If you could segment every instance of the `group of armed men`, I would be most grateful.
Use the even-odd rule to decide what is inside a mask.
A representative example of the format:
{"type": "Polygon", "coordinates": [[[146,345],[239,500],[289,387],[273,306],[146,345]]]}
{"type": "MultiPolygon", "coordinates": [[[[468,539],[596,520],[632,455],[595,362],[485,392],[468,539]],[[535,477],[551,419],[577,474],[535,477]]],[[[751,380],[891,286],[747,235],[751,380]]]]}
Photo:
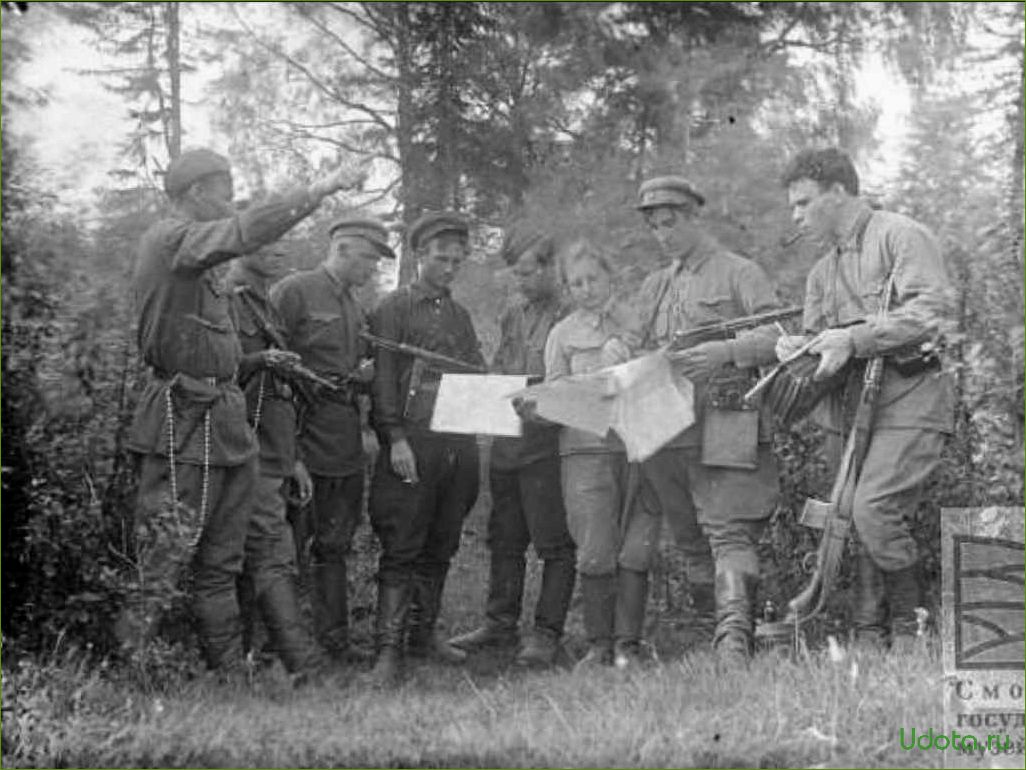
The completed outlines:
{"type": "MultiPolygon", "coordinates": [[[[280,279],[282,254],[273,244],[330,195],[352,184],[352,173],[341,168],[306,187],[239,210],[234,206],[231,170],[225,157],[201,148],[173,160],[164,181],[174,214],[151,227],[141,241],[134,278],[139,348],[152,372],[131,425],[130,448],[141,456],[137,538],[158,537],[147,523],[168,507],[192,512],[191,605],[207,667],[228,674],[244,665],[244,614],[257,613],[282,664],[299,679],[368,657],[349,636],[347,556],[362,513],[367,464],[373,462],[368,516],[380,544],[373,681],[394,685],[411,656],[458,663],[482,647],[517,646],[515,664],[544,668],[567,659],[561,637],[576,583],[580,588],[588,650],[576,665],[629,667],[645,661],[643,634],[650,569],[664,516],[682,552],[694,616],[712,628],[713,649],[729,665],[752,655],[760,540],[779,495],[769,409],[736,398],[765,367],[802,352],[815,358],[815,378],[842,381],[815,410],[835,463],[866,360],[884,355],[885,366],[873,431],[853,501],[858,556],[852,622],[855,640],[884,645],[914,632],[922,595],[910,519],[953,424],[953,390],[935,355],[913,370],[887,365],[892,355],[935,340],[949,312],[950,287],[938,245],[926,227],[902,215],[873,209],[859,196],[859,179],[849,156],[835,149],[808,149],[791,160],[782,181],[794,223],[826,251],[808,275],[801,336],[767,324],[674,353],[675,373],[693,383],[695,422],[647,460],[628,465],[621,440],[548,423],[529,400],[516,402],[523,436],[493,440],[490,463],[489,577],[483,623],[471,632],[446,640],[437,627],[443,590],[463,524],[478,495],[479,449],[475,436],[434,432],[428,427],[447,356],[473,369],[548,379],[596,371],[667,345],[679,331],[779,309],[771,281],[760,267],[717,243],[702,223],[703,194],[683,176],[658,176],[642,183],[636,207],[663,253],[630,303],[614,297],[615,255],[588,238],[563,239],[517,222],[506,230],[502,251],[521,292],[500,318],[501,342],[488,368],[469,314],[449,292],[469,248],[469,222],[457,212],[427,212],[405,234],[419,274],[365,314],[354,295],[393,254],[385,226],[373,218],[349,216],[328,226],[329,250],[321,265],[280,279]],[[294,537],[309,548],[313,629],[308,628],[297,597],[295,545],[284,492],[291,483],[312,514],[294,537]],[[544,565],[531,630],[519,633],[529,545],[544,565]],[[441,357],[419,360],[410,347],[441,357]]],[[[142,577],[155,579],[170,565],[156,555],[141,564],[142,577]]]]}

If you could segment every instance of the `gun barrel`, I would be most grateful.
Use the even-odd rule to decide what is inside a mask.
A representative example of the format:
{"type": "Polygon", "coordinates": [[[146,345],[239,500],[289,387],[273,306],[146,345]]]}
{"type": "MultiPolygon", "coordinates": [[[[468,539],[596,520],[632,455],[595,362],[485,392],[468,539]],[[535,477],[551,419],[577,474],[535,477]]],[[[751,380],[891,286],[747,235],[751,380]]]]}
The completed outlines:
{"type": "Polygon", "coordinates": [[[469,373],[486,373],[488,369],[453,357],[415,346],[378,336],[362,330],[359,334],[360,338],[377,347],[411,356],[421,360],[430,365],[455,368],[469,373]]]}
{"type": "Polygon", "coordinates": [[[711,338],[761,326],[799,316],[803,313],[803,308],[798,305],[785,308],[751,315],[716,323],[702,325],[679,332],[674,335],[673,346],[678,348],[696,339],[711,338]]]}

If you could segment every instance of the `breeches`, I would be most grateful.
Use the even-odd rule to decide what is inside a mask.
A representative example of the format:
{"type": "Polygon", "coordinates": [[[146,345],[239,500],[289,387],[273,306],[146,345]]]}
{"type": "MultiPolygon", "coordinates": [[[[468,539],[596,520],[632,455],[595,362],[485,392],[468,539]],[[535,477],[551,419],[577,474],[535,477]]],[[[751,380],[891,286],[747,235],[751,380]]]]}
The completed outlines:
{"type": "Polygon", "coordinates": [[[351,546],[354,534],[361,521],[364,484],[363,472],[340,477],[312,476],[314,489],[311,512],[313,536],[312,556],[314,563],[344,563],[351,546]]]}
{"type": "Polygon", "coordinates": [[[408,440],[416,458],[419,481],[409,485],[392,471],[388,449],[380,453],[372,485],[370,511],[371,523],[382,547],[379,563],[379,582],[390,585],[403,584],[414,575],[444,575],[459,546],[463,521],[477,500],[479,467],[477,443],[471,438],[428,435],[411,435],[408,440]]]}
{"type": "Polygon", "coordinates": [[[644,573],[650,569],[653,555],[658,544],[660,518],[651,500],[651,495],[636,465],[629,475],[625,454],[605,453],[567,455],[562,458],[563,493],[569,531],[577,547],[577,569],[582,575],[597,576],[613,574],[618,567],[644,573]],[[631,497],[628,511],[624,510],[627,494],[631,497]]]}
{"type": "MultiPolygon", "coordinates": [[[[912,534],[912,518],[922,497],[925,484],[933,470],[939,465],[945,440],[944,434],[936,430],[921,428],[890,428],[876,430],[872,435],[866,457],[855,490],[853,505],[853,523],[863,546],[880,568],[886,571],[896,571],[913,565],[918,559],[916,542],[912,534]]],[[[834,468],[839,463],[841,438],[834,434],[828,440],[828,453],[834,468]]]]}

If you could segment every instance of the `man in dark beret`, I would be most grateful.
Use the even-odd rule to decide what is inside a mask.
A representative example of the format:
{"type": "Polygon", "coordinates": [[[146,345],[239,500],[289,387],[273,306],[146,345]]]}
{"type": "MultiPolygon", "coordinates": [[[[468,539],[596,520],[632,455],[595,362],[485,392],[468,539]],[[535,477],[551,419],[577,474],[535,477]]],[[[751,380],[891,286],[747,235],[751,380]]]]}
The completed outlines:
{"type": "MultiPolygon", "coordinates": [[[[666,513],[685,558],[697,610],[708,609],[709,579],[714,577],[715,649],[728,662],[747,658],[753,647],[755,593],[760,571],[756,547],[779,493],[768,416],[742,402],[740,397],[755,380],[758,366],[775,361],[774,345],[779,333],[771,327],[761,327],[731,339],[702,342],[683,352],[677,369],[695,385],[695,423],[642,465],[642,472],[666,513]],[[713,566],[706,556],[711,546],[713,566]]],[[[778,304],[770,281],[758,265],[727,250],[706,232],[699,219],[705,199],[690,181],[680,176],[662,176],[646,180],[640,187],[638,208],[670,264],[647,277],[639,295],[648,343],[671,343],[674,334],[699,326],[777,309],[778,304]]]]}
{"type": "Polygon", "coordinates": [[[301,356],[304,366],[341,386],[337,393],[321,390],[303,409],[299,426],[298,455],[313,478],[311,570],[315,632],[321,645],[335,659],[351,660],[369,657],[351,643],[349,631],[347,556],[362,513],[365,465],[379,451],[376,436],[369,428],[367,399],[359,396],[369,390],[370,370],[360,366],[371,353],[358,335],[366,328],[365,314],[353,293],[375,278],[381,258],[394,259],[385,227],[377,220],[363,217],[346,217],[333,222],[329,228],[330,245],[327,256],[317,268],[288,276],[272,289],[272,299],[282,319],[288,348],[301,356]]]}
{"type": "Polygon", "coordinates": [[[175,564],[191,564],[192,605],[206,662],[210,670],[231,671],[241,662],[241,629],[235,583],[241,570],[256,478],[257,444],[246,419],[246,402],[235,378],[243,354],[230,314],[230,299],[215,267],[274,241],[315,209],[324,197],[357,181],[353,169],[341,167],[310,185],[239,212],[232,206],[233,188],[228,160],[208,150],[189,150],[170,163],[164,182],[173,207],[171,215],[152,226],[141,239],[133,280],[133,293],[139,313],[138,346],[152,374],[139,400],[127,445],[142,457],[136,535],[141,591],[131,597],[118,623],[118,633],[125,644],[143,643],[158,621],[160,597],[153,588],[173,579],[175,564]]]}
{"type": "MultiPolygon", "coordinates": [[[[409,654],[457,664],[467,654],[443,641],[436,629],[442,594],[451,559],[458,549],[463,521],[476,501],[478,490],[478,449],[474,436],[432,433],[429,424],[442,372],[409,356],[380,348],[376,352],[373,391],[373,423],[383,444],[371,490],[371,522],[381,543],[377,623],[378,657],[372,677],[381,684],[395,684],[400,674],[404,645],[409,654]]],[[[409,229],[409,248],[418,261],[419,279],[387,296],[370,317],[375,335],[446,355],[483,368],[484,363],[469,312],[451,298],[450,287],[468,253],[468,222],[453,211],[422,215],[409,229]]]]}
{"type": "MultiPolygon", "coordinates": [[[[524,422],[522,438],[494,438],[490,466],[490,487],[493,505],[488,527],[488,545],[491,553],[489,586],[484,625],[475,630],[449,640],[451,644],[467,651],[516,644],[525,580],[525,554],[531,542],[544,564],[540,591],[535,608],[533,634],[526,636],[514,662],[523,666],[550,667],[556,660],[575,581],[575,545],[568,529],[562,494],[559,451],[559,425],[524,422]]],[[[507,229],[501,253],[517,280],[521,295],[500,316],[501,339],[491,369],[504,374],[527,374],[540,380],[545,375],[544,350],[549,331],[566,312],[560,294],[555,263],[555,238],[527,222],[516,223],[507,229]]]]}

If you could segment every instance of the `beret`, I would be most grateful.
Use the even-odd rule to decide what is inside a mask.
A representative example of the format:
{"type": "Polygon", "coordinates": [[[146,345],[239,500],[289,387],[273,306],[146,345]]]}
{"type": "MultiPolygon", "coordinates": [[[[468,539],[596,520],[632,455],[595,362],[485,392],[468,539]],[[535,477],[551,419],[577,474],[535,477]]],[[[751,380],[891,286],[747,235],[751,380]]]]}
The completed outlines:
{"type": "Polygon", "coordinates": [[[410,247],[415,251],[428,240],[444,232],[455,232],[465,235],[469,235],[469,223],[464,216],[456,212],[446,211],[444,212],[428,212],[419,217],[410,227],[408,237],[410,247]]]}
{"type": "Polygon", "coordinates": [[[350,216],[337,219],[328,226],[328,234],[330,238],[343,237],[359,237],[363,238],[375,246],[382,255],[393,260],[395,255],[388,242],[388,231],[380,221],[367,217],[355,217],[350,216]]]}
{"type": "Polygon", "coordinates": [[[636,208],[642,210],[659,206],[690,206],[696,203],[700,206],[705,204],[705,198],[687,179],[681,176],[670,175],[651,178],[643,182],[639,188],[638,194],[640,201],[636,208]]]}
{"type": "Polygon", "coordinates": [[[192,184],[205,177],[215,174],[230,174],[230,166],[227,158],[208,149],[200,148],[188,150],[182,153],[169,164],[164,180],[165,190],[169,196],[174,197],[186,191],[192,184]]]}

